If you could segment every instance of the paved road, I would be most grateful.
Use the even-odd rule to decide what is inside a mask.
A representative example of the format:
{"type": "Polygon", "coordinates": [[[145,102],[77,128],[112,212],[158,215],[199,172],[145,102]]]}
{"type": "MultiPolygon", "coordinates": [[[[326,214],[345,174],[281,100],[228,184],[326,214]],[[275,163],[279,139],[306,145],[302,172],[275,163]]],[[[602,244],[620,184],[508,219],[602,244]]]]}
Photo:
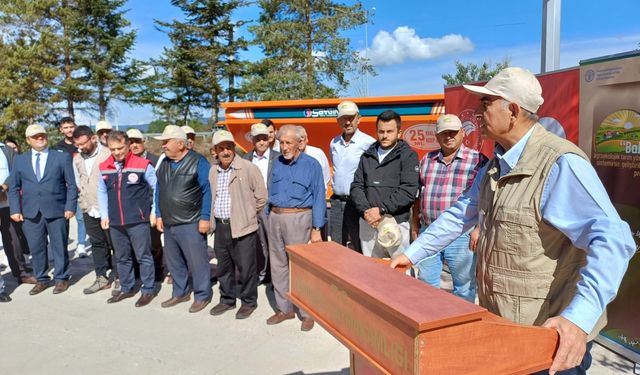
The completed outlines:
{"type": "MultiPolygon", "coordinates": [[[[182,304],[169,309],[160,308],[160,302],[170,297],[170,285],[162,284],[159,296],[149,305],[143,308],[134,308],[135,298],[113,305],[106,305],[110,292],[105,291],[89,296],[83,295],[82,290],[93,282],[91,259],[72,260],[73,286],[63,294],[53,295],[50,289],[37,296],[28,296],[29,285],[17,286],[7,270],[3,271],[14,302],[0,305],[0,344],[3,354],[0,358],[0,371],[4,374],[271,374],[349,374],[348,352],[341,344],[319,326],[306,333],[301,332],[299,320],[288,321],[276,326],[266,326],[265,321],[273,313],[270,304],[273,295],[262,285],[259,290],[259,307],[249,319],[241,321],[234,319],[234,311],[218,317],[209,316],[208,309],[196,314],[188,313],[189,304],[182,304]]],[[[607,375],[632,373],[632,363],[597,345],[593,349],[594,361],[590,374],[607,375]]],[[[216,286],[214,294],[214,302],[220,297],[216,286]]]]}

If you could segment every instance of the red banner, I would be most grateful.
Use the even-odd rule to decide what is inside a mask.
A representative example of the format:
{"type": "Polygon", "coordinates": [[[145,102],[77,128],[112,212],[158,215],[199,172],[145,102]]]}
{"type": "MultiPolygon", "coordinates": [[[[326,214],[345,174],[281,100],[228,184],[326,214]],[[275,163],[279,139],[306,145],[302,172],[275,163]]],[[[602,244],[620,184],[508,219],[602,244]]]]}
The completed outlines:
{"type": "MultiPolygon", "coordinates": [[[[579,103],[579,67],[570,69],[537,76],[541,84],[544,103],[538,111],[540,122],[546,129],[578,145],[579,103]]],[[[464,142],[466,146],[482,151],[488,157],[493,157],[493,142],[481,134],[479,124],[475,116],[475,111],[479,103],[478,96],[470,94],[461,86],[445,87],[445,107],[447,113],[459,116],[462,122],[465,133],[465,138],[464,142]]]]}

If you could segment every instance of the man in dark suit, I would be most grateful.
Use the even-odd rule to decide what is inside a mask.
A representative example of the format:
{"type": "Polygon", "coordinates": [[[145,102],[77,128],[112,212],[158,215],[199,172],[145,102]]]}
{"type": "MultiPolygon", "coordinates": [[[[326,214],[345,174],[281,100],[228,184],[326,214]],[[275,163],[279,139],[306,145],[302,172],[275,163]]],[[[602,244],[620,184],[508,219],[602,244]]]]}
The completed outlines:
{"type": "Polygon", "coordinates": [[[55,287],[53,293],[57,294],[67,290],[69,275],[68,266],[69,260],[67,251],[68,237],[68,220],[75,215],[77,202],[77,191],[70,153],[48,149],[48,139],[45,129],[40,125],[30,125],[26,131],[26,139],[32,150],[16,157],[10,181],[9,197],[11,219],[17,222],[22,222],[32,256],[32,262],[37,282],[29,294],[33,295],[38,294],[47,288],[49,279],[48,272],[47,239],[48,234],[54,259],[54,271],[55,287]]]}
{"type": "MultiPolygon", "coordinates": [[[[279,157],[280,153],[270,148],[269,137],[269,131],[266,125],[262,123],[258,123],[251,126],[251,135],[254,149],[245,155],[244,159],[251,161],[260,169],[263,178],[268,191],[270,187],[273,161],[279,157]]],[[[268,275],[269,267],[269,251],[267,231],[267,217],[263,210],[258,217],[258,236],[259,240],[257,248],[257,259],[258,281],[261,285],[269,281],[268,275]]]]}

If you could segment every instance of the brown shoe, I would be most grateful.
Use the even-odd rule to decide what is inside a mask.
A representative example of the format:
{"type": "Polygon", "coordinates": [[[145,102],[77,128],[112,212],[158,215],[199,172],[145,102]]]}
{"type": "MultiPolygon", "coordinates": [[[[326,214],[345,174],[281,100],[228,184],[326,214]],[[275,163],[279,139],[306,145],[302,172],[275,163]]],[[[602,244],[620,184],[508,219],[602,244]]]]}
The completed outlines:
{"type": "Polygon", "coordinates": [[[295,313],[292,311],[286,314],[280,311],[274,314],[274,315],[267,319],[267,325],[275,325],[280,323],[286,320],[293,319],[295,318],[295,313]]]}
{"type": "Polygon", "coordinates": [[[302,320],[301,327],[301,331],[302,331],[306,332],[311,330],[314,326],[314,320],[311,318],[303,318],[302,320]]]}
{"type": "Polygon", "coordinates": [[[115,296],[113,296],[107,300],[107,303],[110,304],[119,302],[123,300],[134,296],[135,294],[131,292],[127,293],[123,292],[121,292],[115,296]]]}
{"type": "Polygon", "coordinates": [[[150,294],[142,293],[139,299],[136,301],[135,306],[136,307],[142,307],[147,305],[153,300],[155,296],[152,294],[150,294]]]}
{"type": "Polygon", "coordinates": [[[210,312],[211,315],[216,316],[220,315],[229,310],[236,309],[236,304],[230,305],[222,303],[219,303],[211,309],[210,312]]]}
{"type": "Polygon", "coordinates": [[[34,276],[26,274],[19,276],[19,283],[24,284],[37,284],[37,280],[34,276]]]}
{"type": "Polygon", "coordinates": [[[188,294],[181,297],[173,297],[161,303],[161,307],[165,308],[172,307],[180,303],[185,302],[190,300],[190,294],[188,294]]]}
{"type": "Polygon", "coordinates": [[[236,319],[245,319],[249,317],[255,310],[257,306],[242,305],[235,315],[236,319]]]}
{"type": "Polygon", "coordinates": [[[67,290],[69,286],[69,282],[66,280],[60,280],[55,283],[55,286],[53,290],[53,294],[59,294],[66,291],[67,290]]]}
{"type": "Polygon", "coordinates": [[[199,301],[195,300],[189,309],[189,312],[192,313],[196,313],[200,311],[206,307],[211,301],[209,300],[203,300],[199,301]]]}
{"type": "Polygon", "coordinates": [[[35,295],[40,293],[49,287],[48,283],[44,282],[37,282],[34,287],[30,290],[29,294],[31,295],[35,295]]]}

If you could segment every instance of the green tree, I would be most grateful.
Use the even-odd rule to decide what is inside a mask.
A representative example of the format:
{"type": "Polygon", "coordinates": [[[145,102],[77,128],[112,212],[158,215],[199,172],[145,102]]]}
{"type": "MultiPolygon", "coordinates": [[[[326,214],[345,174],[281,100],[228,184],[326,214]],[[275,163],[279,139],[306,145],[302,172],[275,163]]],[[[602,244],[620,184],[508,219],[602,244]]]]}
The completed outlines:
{"type": "Polygon", "coordinates": [[[56,30],[47,17],[48,12],[54,2],[50,0],[12,0],[0,2],[0,135],[4,136],[9,134],[23,137],[26,126],[31,123],[45,121],[50,114],[54,100],[53,95],[55,91],[54,81],[60,72],[56,66],[56,30]]]}
{"type": "Polygon", "coordinates": [[[233,101],[237,95],[234,86],[236,76],[241,74],[243,63],[237,59],[238,51],[246,49],[247,42],[243,39],[234,37],[234,29],[242,25],[245,21],[232,21],[232,15],[234,10],[246,3],[242,0],[173,0],[171,4],[181,9],[185,16],[185,20],[168,22],[156,21],[160,28],[167,33],[172,43],[172,47],[164,51],[162,56],[153,62],[158,68],[158,81],[155,90],[159,99],[155,104],[164,119],[180,124],[186,124],[191,119],[199,116],[201,110],[210,110],[212,121],[217,122],[221,102],[226,99],[233,101]],[[223,89],[226,82],[227,90],[223,89]],[[173,118],[178,113],[178,118],[173,118]]]}
{"type": "Polygon", "coordinates": [[[441,77],[446,81],[446,85],[457,85],[481,81],[486,81],[490,79],[494,76],[501,70],[510,66],[510,59],[506,57],[501,61],[495,64],[495,68],[491,68],[492,62],[484,62],[479,66],[473,63],[463,64],[459,61],[455,60],[456,74],[446,74],[441,77]]]}
{"type": "Polygon", "coordinates": [[[127,11],[122,9],[127,0],[78,0],[79,14],[84,24],[81,43],[86,52],[83,56],[81,63],[86,72],[86,81],[91,93],[88,100],[98,112],[100,119],[105,119],[110,103],[114,100],[119,100],[133,104],[138,104],[139,92],[143,87],[138,80],[144,72],[145,66],[139,62],[129,59],[128,54],[133,48],[136,36],[136,31],[131,29],[131,23],[124,17],[127,11]]]}
{"type": "Polygon", "coordinates": [[[255,100],[270,100],[333,97],[348,86],[347,74],[363,67],[368,71],[373,72],[372,67],[349,46],[349,39],[339,35],[343,31],[357,27],[369,21],[360,1],[349,7],[330,0],[258,0],[262,9],[258,24],[248,27],[255,36],[254,44],[260,46],[264,54],[264,58],[251,65],[248,76],[244,81],[243,88],[249,98],[255,100]]]}

